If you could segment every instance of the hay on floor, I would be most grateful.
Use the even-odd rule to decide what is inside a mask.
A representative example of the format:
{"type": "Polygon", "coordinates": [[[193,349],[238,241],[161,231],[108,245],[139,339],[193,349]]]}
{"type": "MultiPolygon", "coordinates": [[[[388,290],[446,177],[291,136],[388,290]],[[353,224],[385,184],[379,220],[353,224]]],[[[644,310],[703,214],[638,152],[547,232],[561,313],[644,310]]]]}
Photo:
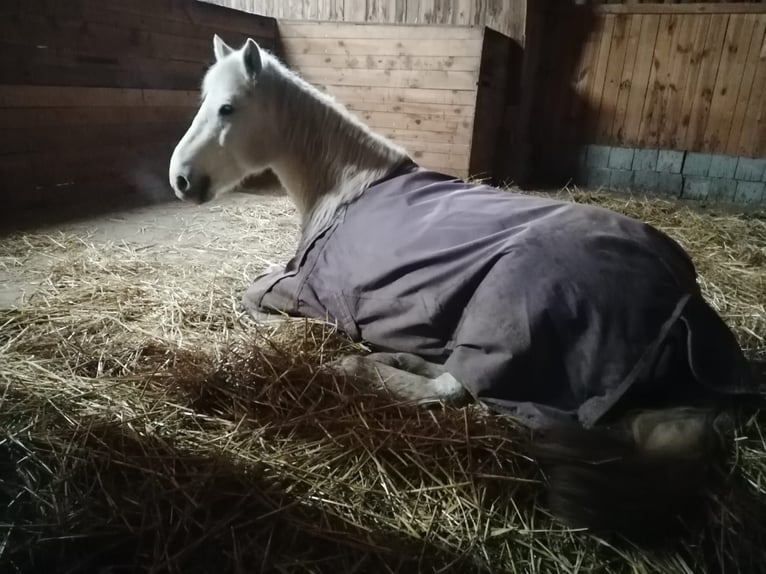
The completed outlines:
{"type": "MultiPolygon", "coordinates": [[[[295,319],[280,327],[253,324],[238,311],[240,292],[267,264],[289,258],[296,231],[290,208],[283,201],[243,203],[211,208],[194,216],[192,226],[174,231],[174,242],[119,242],[73,230],[19,234],[1,241],[0,264],[6,273],[23,273],[40,288],[20,305],[0,310],[0,524],[0,570],[10,572],[249,572],[253,571],[370,572],[450,571],[468,572],[718,572],[722,563],[738,563],[749,573],[766,563],[766,549],[749,547],[732,500],[721,498],[707,539],[690,539],[679,549],[655,555],[619,548],[554,522],[539,501],[541,475],[521,453],[525,433],[510,422],[473,409],[415,408],[327,374],[320,365],[344,353],[364,351],[323,323],[295,319]],[[197,244],[184,240],[197,229],[197,244]]],[[[733,328],[751,358],[766,360],[766,215],[701,212],[669,201],[564,190],[562,196],[574,201],[596,203],[638,217],[667,231],[694,255],[705,294],[733,328]]],[[[766,496],[766,445],[758,419],[743,426],[737,455],[750,489],[766,496]]]]}

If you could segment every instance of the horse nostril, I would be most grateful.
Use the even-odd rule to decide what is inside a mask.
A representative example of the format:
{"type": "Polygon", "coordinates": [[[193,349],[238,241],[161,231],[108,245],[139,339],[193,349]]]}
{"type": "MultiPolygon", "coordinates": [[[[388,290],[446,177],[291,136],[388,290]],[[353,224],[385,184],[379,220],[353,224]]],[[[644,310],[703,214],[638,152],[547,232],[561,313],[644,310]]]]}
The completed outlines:
{"type": "Polygon", "coordinates": [[[185,192],[189,187],[189,181],[186,177],[179,175],[176,179],[176,185],[177,189],[181,192],[185,192]]]}

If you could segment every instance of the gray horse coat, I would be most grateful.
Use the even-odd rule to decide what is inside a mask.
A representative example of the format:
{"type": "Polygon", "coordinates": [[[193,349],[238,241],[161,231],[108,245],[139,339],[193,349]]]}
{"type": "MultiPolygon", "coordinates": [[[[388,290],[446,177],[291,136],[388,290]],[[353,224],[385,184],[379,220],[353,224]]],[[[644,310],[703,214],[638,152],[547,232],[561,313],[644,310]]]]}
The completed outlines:
{"type": "Polygon", "coordinates": [[[243,297],[244,306],[252,311],[274,310],[331,321],[352,338],[364,341],[377,350],[413,353],[445,366],[477,399],[492,409],[513,414],[535,427],[565,416],[591,427],[619,406],[631,408],[649,401],[693,399],[706,392],[736,393],[751,392],[746,362],[730,330],[701,297],[693,264],[678,244],[648,225],[602,208],[507,192],[483,185],[471,184],[407,163],[386,178],[374,183],[357,199],[341,207],[327,227],[301,241],[295,256],[284,269],[258,277],[243,297]]]}

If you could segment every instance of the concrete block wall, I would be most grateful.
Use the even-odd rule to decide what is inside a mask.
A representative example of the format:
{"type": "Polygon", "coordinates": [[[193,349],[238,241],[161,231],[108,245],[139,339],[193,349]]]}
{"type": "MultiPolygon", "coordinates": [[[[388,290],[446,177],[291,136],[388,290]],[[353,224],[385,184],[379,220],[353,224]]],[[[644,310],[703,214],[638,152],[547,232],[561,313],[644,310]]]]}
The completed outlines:
{"type": "Polygon", "coordinates": [[[752,158],[661,149],[644,149],[596,145],[589,145],[579,150],[575,181],[579,185],[594,188],[600,187],[617,190],[626,190],[653,193],[683,198],[753,205],[766,205],[766,158],[752,158]]]}

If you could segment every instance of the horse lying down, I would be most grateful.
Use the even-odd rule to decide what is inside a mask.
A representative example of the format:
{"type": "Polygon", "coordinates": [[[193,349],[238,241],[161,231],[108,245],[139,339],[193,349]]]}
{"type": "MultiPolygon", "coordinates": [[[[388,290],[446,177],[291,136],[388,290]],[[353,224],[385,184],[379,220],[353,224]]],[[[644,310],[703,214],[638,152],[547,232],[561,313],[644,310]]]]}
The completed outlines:
{"type": "Polygon", "coordinates": [[[758,396],[756,385],[734,336],[701,295],[692,261],[678,244],[649,225],[601,208],[527,196],[457,179],[416,165],[402,148],[374,132],[329,97],[298,77],[251,39],[236,51],[215,35],[213,44],[216,61],[204,77],[202,103],[189,129],[175,149],[170,163],[169,180],[179,198],[202,203],[232,189],[248,175],[272,169],[301,213],[301,236],[295,256],[284,266],[256,278],[242,301],[253,316],[273,312],[330,320],[351,337],[369,344],[376,352],[368,356],[348,356],[329,367],[380,384],[400,399],[460,405],[472,401],[523,422],[538,436],[531,450],[547,471],[550,508],[570,524],[617,532],[639,531],[673,515],[701,486],[703,470],[720,455],[732,431],[725,404],[758,396]]]}

